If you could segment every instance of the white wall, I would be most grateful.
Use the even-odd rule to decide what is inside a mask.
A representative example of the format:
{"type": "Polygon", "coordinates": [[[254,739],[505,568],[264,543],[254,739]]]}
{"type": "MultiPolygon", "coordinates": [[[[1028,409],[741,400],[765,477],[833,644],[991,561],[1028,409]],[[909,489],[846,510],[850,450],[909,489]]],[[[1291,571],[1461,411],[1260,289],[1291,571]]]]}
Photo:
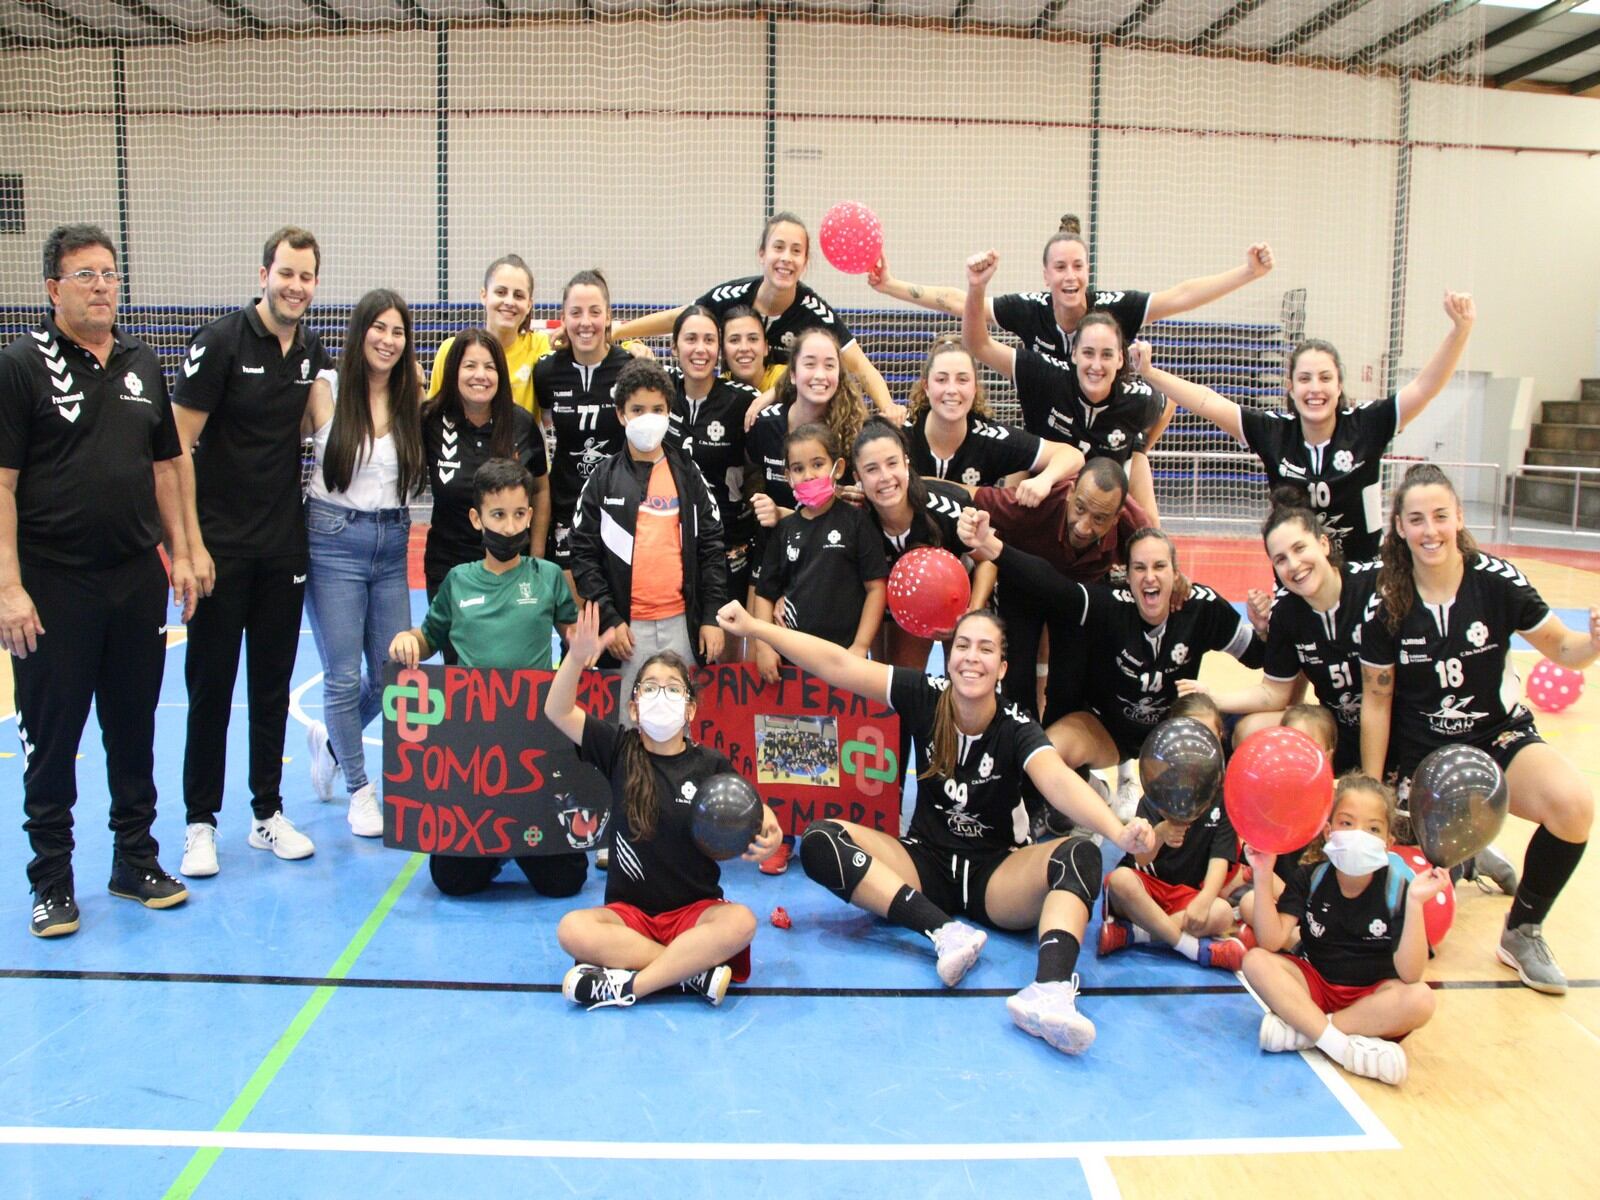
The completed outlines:
{"type": "MultiPolygon", "coordinates": [[[[680,303],[722,278],[751,271],[764,204],[765,22],[734,17],[510,26],[457,31],[450,39],[449,299],[471,300],[489,259],[513,249],[533,263],[544,300],[577,268],[607,267],[618,299],[680,303]]],[[[422,32],[225,41],[128,51],[129,193],[136,303],[234,303],[250,293],[261,237],[285,220],[314,228],[326,249],[322,299],[349,300],[377,282],[432,300],[437,271],[434,35],[422,32]]],[[[1387,353],[1399,89],[1392,79],[1130,49],[1105,50],[1097,283],[1150,290],[1237,264],[1249,241],[1270,239],[1281,265],[1271,278],[1220,302],[1206,315],[1275,322],[1283,290],[1307,288],[1310,329],[1343,349],[1354,395],[1375,395],[1387,353]]],[[[965,255],[992,245],[1002,253],[1000,288],[1034,287],[1040,246],[1066,210],[1088,217],[1091,51],[1086,44],[833,23],[816,18],[778,22],[776,200],[815,223],[834,200],[862,199],[884,219],[890,263],[901,278],[958,285],[965,255]]],[[[1566,397],[1593,367],[1600,313],[1600,158],[1600,136],[1600,106],[1589,100],[1417,84],[1412,93],[1413,168],[1401,366],[1418,367],[1444,330],[1437,299],[1446,286],[1473,288],[1482,314],[1466,366],[1499,374],[1534,375],[1539,398],[1566,397]]],[[[38,298],[38,245],[51,225],[70,218],[117,224],[110,51],[79,49],[68,54],[8,53],[0,63],[0,169],[26,175],[28,232],[0,239],[0,301],[38,298]]],[[[841,307],[880,304],[861,279],[842,276],[815,255],[810,282],[841,307]]]]}

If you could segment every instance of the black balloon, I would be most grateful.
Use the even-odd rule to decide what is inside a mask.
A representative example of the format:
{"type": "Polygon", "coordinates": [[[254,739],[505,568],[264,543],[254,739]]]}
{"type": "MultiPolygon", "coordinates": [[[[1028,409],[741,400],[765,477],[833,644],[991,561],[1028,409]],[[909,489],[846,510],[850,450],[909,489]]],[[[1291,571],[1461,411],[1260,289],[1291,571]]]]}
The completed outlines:
{"type": "Polygon", "coordinates": [[[1423,759],[1412,778],[1407,803],[1416,842],[1430,863],[1450,869],[1490,845],[1503,826],[1509,803],[1506,780],[1498,764],[1483,750],[1460,744],[1438,748],[1423,759]]]}
{"type": "Polygon", "coordinates": [[[1145,795],[1166,818],[1183,823],[1191,822],[1216,800],[1224,769],[1222,747],[1213,732],[1197,719],[1177,716],[1164,721],[1153,729],[1142,745],[1139,762],[1141,781],[1145,795]]]}
{"type": "Polygon", "coordinates": [[[691,837],[698,848],[709,857],[719,861],[733,858],[746,850],[759,832],[763,823],[763,803],[752,785],[738,774],[724,773],[713,777],[700,786],[695,795],[691,817],[691,837]]]}

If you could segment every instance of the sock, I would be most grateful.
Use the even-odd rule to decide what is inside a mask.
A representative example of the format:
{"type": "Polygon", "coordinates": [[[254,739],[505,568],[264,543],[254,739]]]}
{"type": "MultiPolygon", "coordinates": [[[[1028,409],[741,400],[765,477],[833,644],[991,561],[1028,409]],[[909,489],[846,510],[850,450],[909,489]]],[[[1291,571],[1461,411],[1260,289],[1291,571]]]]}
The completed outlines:
{"type": "Polygon", "coordinates": [[[1183,932],[1174,948],[1181,954],[1192,961],[1199,961],[1200,942],[1192,935],[1183,932]]]}
{"type": "Polygon", "coordinates": [[[1149,932],[1137,924],[1131,924],[1131,941],[1135,944],[1146,944],[1150,943],[1152,939],[1149,932]]]}
{"type": "Polygon", "coordinates": [[[892,899],[886,915],[887,919],[902,927],[931,938],[934,931],[952,919],[932,903],[926,896],[908,885],[901,888],[892,899]]]}
{"type": "Polygon", "coordinates": [[[1039,942],[1036,982],[1045,983],[1069,980],[1073,974],[1080,949],[1080,940],[1068,931],[1053,928],[1041,935],[1039,942]]]}
{"type": "Polygon", "coordinates": [[[1330,1017],[1325,1028],[1314,1044],[1337,1063],[1343,1064],[1345,1052],[1348,1046],[1348,1035],[1336,1028],[1330,1017]]]}
{"type": "Polygon", "coordinates": [[[1117,773],[1117,781],[1119,789],[1124,784],[1130,781],[1133,776],[1133,760],[1126,760],[1118,764],[1117,773]]]}
{"type": "Polygon", "coordinates": [[[1507,921],[1508,928],[1542,923],[1560,893],[1575,870],[1586,848],[1586,842],[1570,842],[1560,839],[1541,826],[1535,832],[1530,841],[1524,863],[1521,883],[1515,895],[1507,921]]]}

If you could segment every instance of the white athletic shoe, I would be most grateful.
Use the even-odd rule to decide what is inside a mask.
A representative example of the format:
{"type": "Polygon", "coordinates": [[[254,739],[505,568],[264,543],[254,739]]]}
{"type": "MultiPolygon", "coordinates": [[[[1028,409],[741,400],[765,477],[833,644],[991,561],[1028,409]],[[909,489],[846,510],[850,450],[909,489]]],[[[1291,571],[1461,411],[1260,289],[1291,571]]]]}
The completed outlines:
{"type": "Polygon", "coordinates": [[[1295,1052],[1310,1048],[1315,1045],[1315,1041],[1301,1033],[1274,1013],[1269,1012],[1263,1015],[1259,1030],[1258,1041],[1261,1050],[1272,1053],[1295,1052]]]}
{"type": "Polygon", "coordinates": [[[1142,789],[1136,777],[1131,775],[1119,782],[1116,794],[1116,798],[1112,806],[1115,815],[1125,824],[1136,816],[1138,803],[1142,795],[1142,789]]]}
{"type": "Polygon", "coordinates": [[[185,834],[184,851],[180,866],[180,874],[193,878],[215,876],[219,870],[215,841],[215,827],[204,822],[187,824],[185,834]]]}
{"type": "Polygon", "coordinates": [[[309,837],[299,831],[284,815],[280,810],[264,821],[254,821],[248,840],[251,847],[270,850],[280,859],[297,860],[309,857],[314,853],[314,844],[309,837]]]}
{"type": "Polygon", "coordinates": [[[957,921],[950,921],[933,932],[932,939],[937,955],[937,971],[942,983],[947,987],[955,987],[977,961],[980,952],[987,939],[987,932],[957,921]]]}
{"type": "Polygon", "coordinates": [[[338,764],[331,750],[326,725],[320,721],[314,721],[307,727],[306,740],[309,755],[311,780],[317,797],[324,802],[332,802],[336,799],[335,788],[338,772],[338,764]]]}
{"type": "Polygon", "coordinates": [[[1403,1049],[1398,1043],[1374,1037],[1353,1035],[1348,1038],[1342,1064],[1349,1072],[1396,1086],[1404,1082],[1407,1075],[1407,1060],[1403,1049]]]}
{"type": "Polygon", "coordinates": [[[372,782],[368,782],[350,796],[347,819],[353,834],[362,837],[381,837],[383,830],[383,817],[372,782]]]}
{"type": "Polygon", "coordinates": [[[1076,999],[1079,988],[1079,977],[1075,974],[1071,980],[1045,983],[1034,982],[1006,1000],[1006,1005],[1013,1022],[1026,1033],[1041,1038],[1054,1048],[1069,1055],[1081,1054],[1093,1044],[1096,1034],[1094,1023],[1076,1009],[1076,999]]]}

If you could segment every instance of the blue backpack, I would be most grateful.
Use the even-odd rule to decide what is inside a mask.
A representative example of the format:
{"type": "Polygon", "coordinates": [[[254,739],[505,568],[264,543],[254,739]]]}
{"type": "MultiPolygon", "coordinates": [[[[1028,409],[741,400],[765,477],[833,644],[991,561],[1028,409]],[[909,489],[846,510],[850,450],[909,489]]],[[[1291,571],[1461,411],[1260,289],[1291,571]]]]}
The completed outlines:
{"type": "MultiPolygon", "coordinates": [[[[1402,902],[1402,888],[1415,878],[1415,871],[1397,854],[1391,850],[1388,855],[1388,873],[1386,879],[1386,901],[1392,920],[1400,917],[1402,902]]],[[[1307,899],[1315,893],[1331,867],[1330,863],[1325,860],[1315,867],[1311,876],[1307,899]]]]}

